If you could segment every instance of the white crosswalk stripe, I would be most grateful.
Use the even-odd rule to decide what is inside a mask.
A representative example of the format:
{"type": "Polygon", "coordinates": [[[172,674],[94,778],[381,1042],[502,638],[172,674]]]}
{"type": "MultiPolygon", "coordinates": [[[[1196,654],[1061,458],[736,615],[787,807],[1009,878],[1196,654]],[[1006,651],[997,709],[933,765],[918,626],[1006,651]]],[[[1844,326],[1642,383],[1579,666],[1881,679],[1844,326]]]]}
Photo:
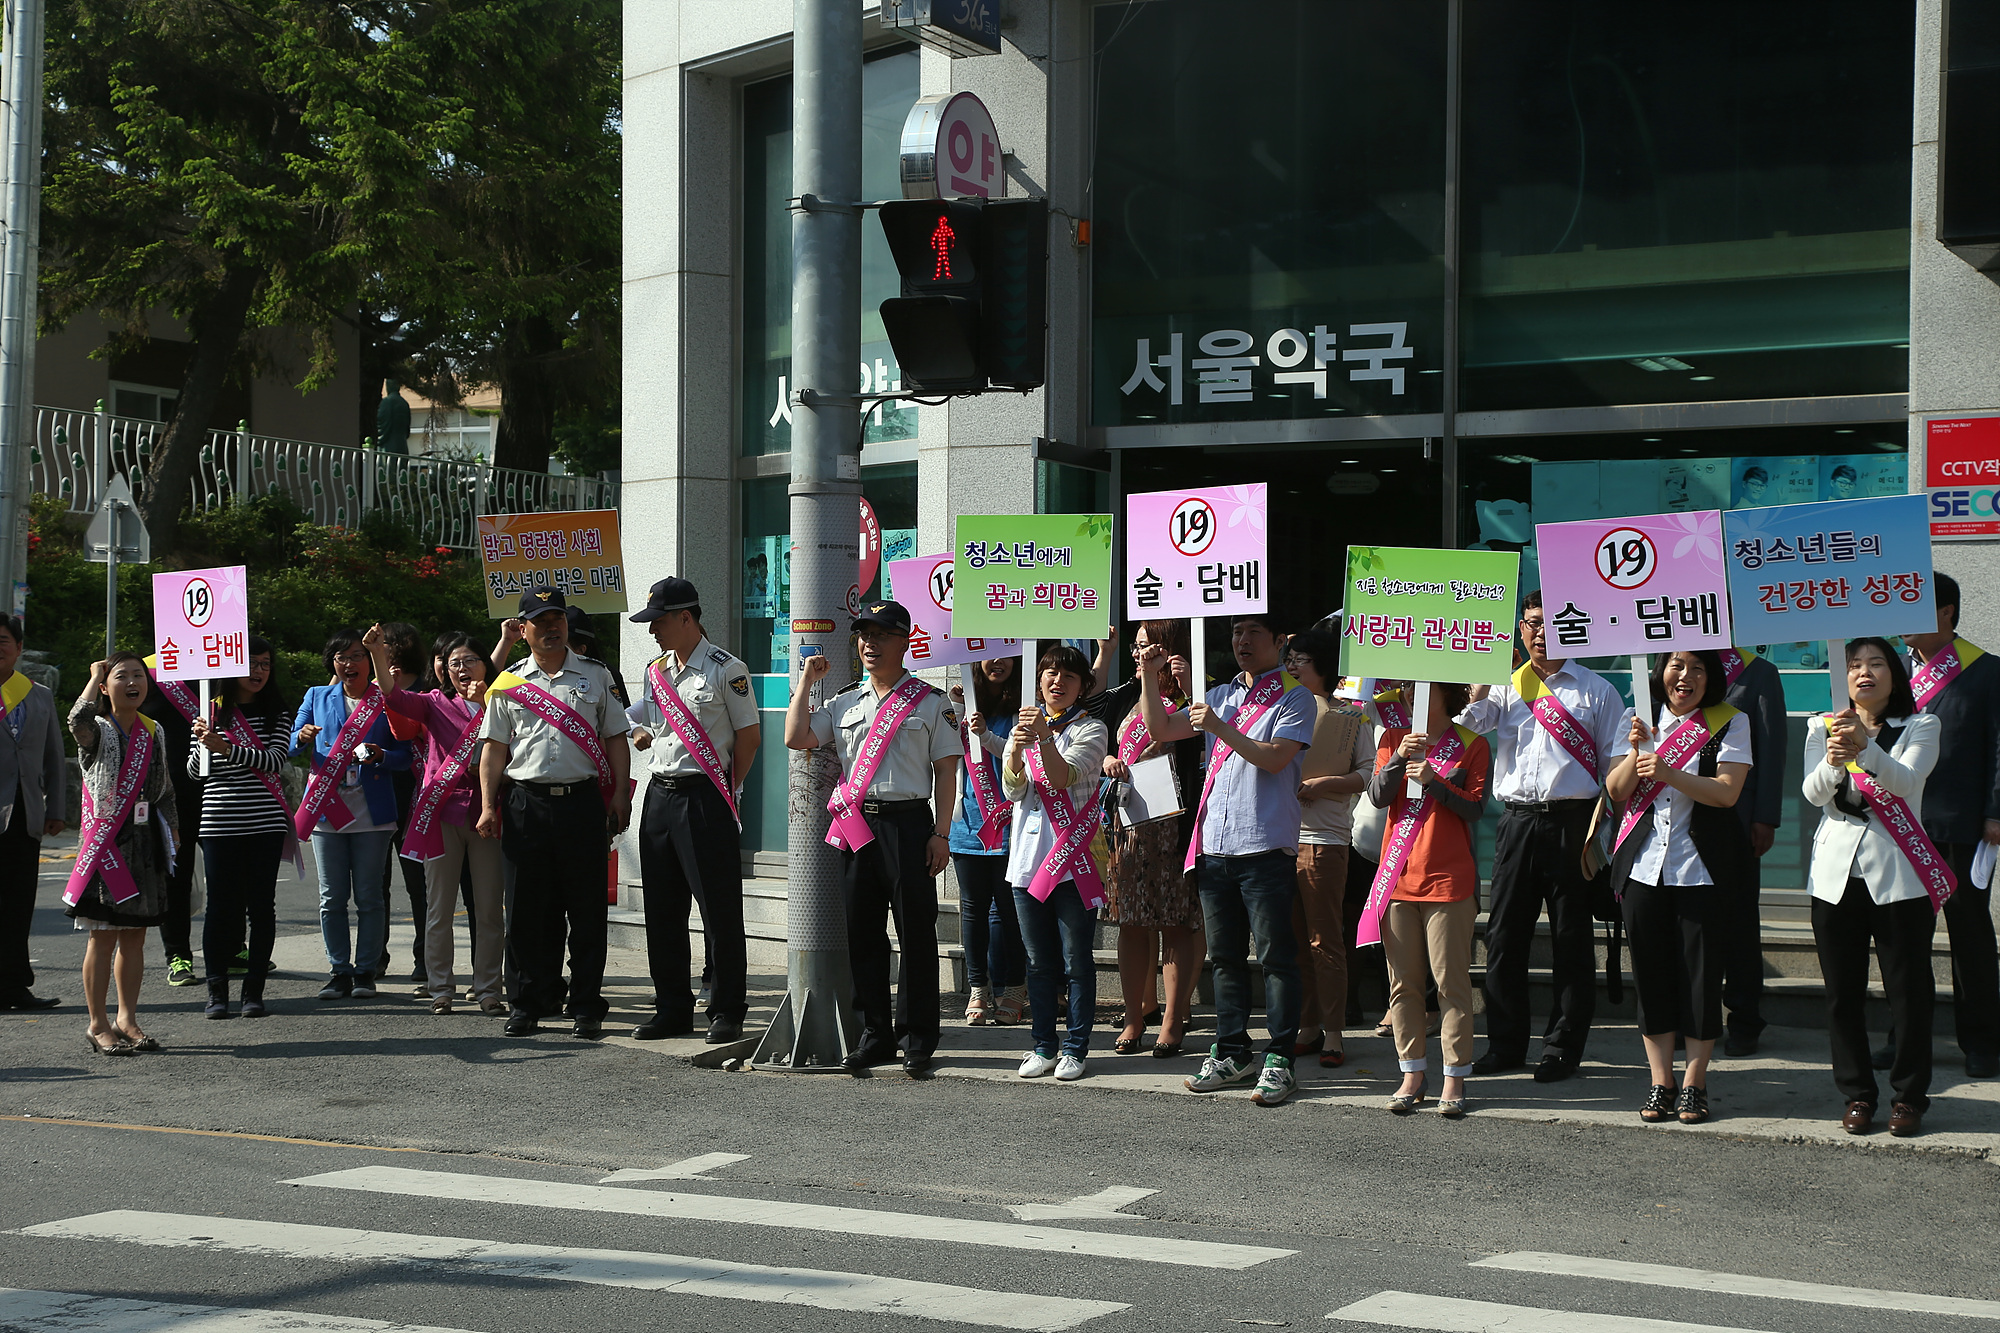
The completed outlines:
{"type": "Polygon", "coordinates": [[[467,1333],[461,1330],[283,1310],[208,1306],[125,1299],[57,1292],[0,1288],[0,1327],[11,1333],[467,1333]]]}
{"type": "Polygon", "coordinates": [[[1477,1260],[1470,1266],[1594,1279],[1823,1304],[1938,1314],[2000,1320],[2000,1301],[1975,1299],[1819,1284],[1667,1266],[1538,1252],[1516,1252],[1477,1260]]]}
{"type": "Polygon", "coordinates": [[[1297,1253],[1293,1250],[1149,1236],[1137,1245],[1129,1234],[1084,1231],[984,1220],[704,1194],[685,1194],[379,1166],[371,1166],[299,1178],[284,1183],[386,1194],[829,1232],[843,1235],[930,1241],[1217,1269],[1243,1269],[1297,1253]]]}
{"type": "Polygon", "coordinates": [[[910,1316],[1004,1329],[1060,1331],[1130,1307],[1122,1303],[987,1290],[937,1283],[800,1268],[777,1267],[644,1252],[541,1245],[178,1214],[118,1210],[22,1228],[13,1234],[175,1248],[230,1251],[273,1258],[434,1267],[495,1277],[529,1278],[691,1294],[740,1301],[795,1305],[868,1314],[910,1316]]]}
{"type": "Polygon", "coordinates": [[[660,1168],[624,1168],[600,1179],[599,1184],[621,1183],[672,1179],[707,1180],[705,1172],[749,1159],[746,1154],[718,1153],[705,1154],[675,1162],[660,1168]]]}
{"type": "Polygon", "coordinates": [[[1754,1331],[1683,1322],[1512,1305],[1387,1290],[1328,1314],[1328,1319],[1435,1331],[1439,1333],[1750,1333],[1754,1331]]]}

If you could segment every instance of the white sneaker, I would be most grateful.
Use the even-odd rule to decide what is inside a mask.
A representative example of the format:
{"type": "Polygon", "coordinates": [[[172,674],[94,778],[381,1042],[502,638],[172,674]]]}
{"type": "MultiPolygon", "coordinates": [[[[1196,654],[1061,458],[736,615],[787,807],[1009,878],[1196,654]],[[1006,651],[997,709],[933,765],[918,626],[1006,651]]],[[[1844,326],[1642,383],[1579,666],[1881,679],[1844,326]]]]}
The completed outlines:
{"type": "Polygon", "coordinates": [[[1268,1054],[1250,1099],[1260,1106],[1276,1106],[1288,1099],[1297,1090],[1290,1059],[1276,1054],[1268,1054]]]}
{"type": "Polygon", "coordinates": [[[1059,1063],[1057,1057],[1044,1055],[1037,1051],[1030,1051],[1023,1059],[1017,1072],[1019,1078],[1026,1079],[1044,1077],[1057,1070],[1059,1063]]]}
{"type": "Polygon", "coordinates": [[[1065,1053],[1060,1056],[1056,1066],[1055,1077],[1058,1081],[1074,1081],[1083,1077],[1086,1071],[1084,1058],[1065,1053]]]}

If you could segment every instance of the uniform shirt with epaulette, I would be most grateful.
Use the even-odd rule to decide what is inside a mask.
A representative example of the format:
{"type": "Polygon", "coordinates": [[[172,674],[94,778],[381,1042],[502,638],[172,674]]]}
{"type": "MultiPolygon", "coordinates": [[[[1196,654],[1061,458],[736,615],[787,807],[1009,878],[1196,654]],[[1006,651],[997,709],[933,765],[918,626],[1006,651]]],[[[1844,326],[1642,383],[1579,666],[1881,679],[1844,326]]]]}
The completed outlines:
{"type": "MultiPolygon", "coordinates": [[[[506,693],[490,694],[480,734],[483,741],[495,741],[511,747],[505,776],[515,781],[555,784],[596,782],[598,774],[590,758],[577,743],[506,693]]],[[[606,743],[628,732],[630,725],[614,694],[610,669],[569,651],[561,668],[553,674],[543,672],[532,655],[508,669],[513,674],[551,694],[581,715],[606,743]]]]}
{"type": "MultiPolygon", "coordinates": [[[[683,665],[672,651],[655,660],[691,714],[713,744],[724,780],[732,780],[735,732],[760,722],[747,664],[702,638],[683,665]]],[[[655,737],[645,753],[650,774],[661,777],[702,775],[701,767],[669,723],[655,701],[649,672],[639,685],[641,698],[625,711],[629,720],[655,737]]]]}
{"type": "MultiPolygon", "coordinates": [[[[886,801],[930,799],[933,794],[933,765],[936,760],[962,756],[957,716],[943,692],[932,689],[905,717],[871,781],[864,799],[886,801]]],[[[907,671],[891,690],[879,696],[866,680],[846,688],[812,714],[811,722],[816,744],[837,743],[843,777],[850,774],[884,698],[911,677],[907,671]]]]}

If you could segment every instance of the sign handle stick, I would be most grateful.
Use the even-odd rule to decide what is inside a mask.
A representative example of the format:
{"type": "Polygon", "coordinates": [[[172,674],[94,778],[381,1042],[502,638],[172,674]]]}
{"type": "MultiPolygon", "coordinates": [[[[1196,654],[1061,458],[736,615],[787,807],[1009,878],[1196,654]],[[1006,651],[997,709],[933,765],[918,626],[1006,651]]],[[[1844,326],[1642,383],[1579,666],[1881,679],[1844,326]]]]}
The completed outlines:
{"type": "Polygon", "coordinates": [[[1839,640],[1828,640],[1826,644],[1828,661],[1830,712],[1836,714],[1845,711],[1849,706],[1849,694],[1846,676],[1845,643],[1839,640]]]}
{"type": "MultiPolygon", "coordinates": [[[[1643,654],[1633,654],[1630,659],[1633,705],[1636,716],[1650,727],[1654,721],[1654,710],[1651,704],[1649,683],[1650,673],[1647,656],[1643,654]]],[[[1641,746],[1641,750],[1651,750],[1652,744],[1648,742],[1641,746]]]]}
{"type": "MultiPolygon", "coordinates": [[[[205,723],[211,722],[210,703],[210,682],[206,677],[199,682],[200,690],[200,716],[205,723]]],[[[205,779],[210,776],[210,767],[211,753],[206,746],[199,746],[199,776],[205,779]]]]}
{"type": "Polygon", "coordinates": [[[1191,680],[1190,703],[1205,701],[1207,689],[1206,682],[1206,648],[1205,617],[1197,615],[1189,618],[1190,668],[1191,680]]]}
{"type": "MultiPolygon", "coordinates": [[[[1426,735],[1435,737],[1443,720],[1439,717],[1432,686],[1427,682],[1412,682],[1412,696],[1409,703],[1412,722],[1426,735]]],[[[1425,786],[1412,775],[1406,780],[1406,796],[1413,802],[1421,799],[1425,786]]],[[[1419,759],[1406,766],[1406,773],[1415,774],[1423,761],[1419,759]]]]}
{"type": "Polygon", "coordinates": [[[1035,668],[1037,640],[1023,638],[1021,642],[1020,674],[1021,680],[1021,707],[1039,707],[1041,703],[1035,668]]]}

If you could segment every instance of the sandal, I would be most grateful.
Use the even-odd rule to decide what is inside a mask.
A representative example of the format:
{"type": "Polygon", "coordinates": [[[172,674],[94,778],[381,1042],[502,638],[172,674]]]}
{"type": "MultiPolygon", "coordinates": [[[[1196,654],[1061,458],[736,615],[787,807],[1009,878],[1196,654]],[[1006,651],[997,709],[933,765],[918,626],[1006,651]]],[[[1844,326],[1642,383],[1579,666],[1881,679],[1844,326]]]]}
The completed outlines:
{"type": "Polygon", "coordinates": [[[114,1029],[123,1042],[127,1043],[134,1052],[157,1052],[163,1049],[158,1041],[149,1035],[135,1035],[122,1029],[114,1029]]]}
{"type": "Polygon", "coordinates": [[[1006,987],[1001,994],[994,1015],[991,1020],[996,1025],[1017,1025],[1022,1022],[1026,1008],[1026,986],[1006,987]]]}
{"type": "Polygon", "coordinates": [[[1674,1108],[1675,1091],[1671,1086],[1661,1085],[1651,1085],[1642,1104],[1640,1111],[1640,1118],[1647,1123],[1661,1123],[1674,1108]]]}
{"type": "Polygon", "coordinates": [[[1681,1124],[1694,1125],[1702,1123],[1709,1118],[1709,1108],[1705,1088],[1692,1085],[1682,1086],[1675,1109],[1681,1124]]]}
{"type": "Polygon", "coordinates": [[[121,1039],[115,1041],[108,1047],[100,1044],[96,1034],[87,1033],[86,1038],[93,1052],[103,1056],[132,1056],[137,1053],[130,1044],[121,1039]]]}
{"type": "Polygon", "coordinates": [[[993,996],[989,987],[977,986],[972,988],[963,1016],[966,1026],[985,1026],[992,1020],[993,996]]]}

